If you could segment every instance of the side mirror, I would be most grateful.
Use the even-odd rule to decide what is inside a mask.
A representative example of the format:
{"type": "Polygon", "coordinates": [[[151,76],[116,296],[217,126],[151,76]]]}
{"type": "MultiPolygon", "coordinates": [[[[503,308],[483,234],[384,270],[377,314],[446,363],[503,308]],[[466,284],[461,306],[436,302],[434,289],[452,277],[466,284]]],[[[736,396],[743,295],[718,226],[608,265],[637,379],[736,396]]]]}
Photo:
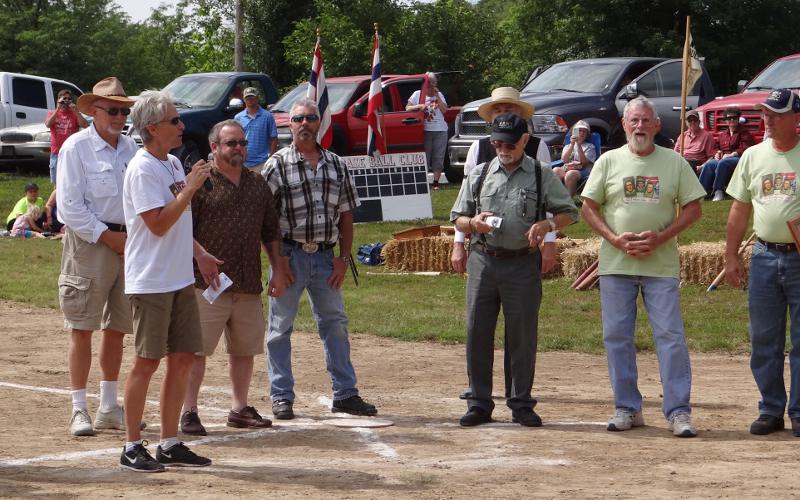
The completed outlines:
{"type": "Polygon", "coordinates": [[[232,98],[229,102],[228,106],[228,110],[231,111],[240,111],[244,108],[244,104],[242,100],[238,98],[232,98]]]}
{"type": "Polygon", "coordinates": [[[638,83],[634,82],[629,84],[625,87],[624,93],[626,98],[630,100],[636,98],[639,94],[637,84],[638,83]]]}
{"type": "Polygon", "coordinates": [[[361,117],[366,115],[368,102],[367,99],[364,99],[354,105],[354,109],[353,114],[356,117],[361,117]]]}
{"type": "Polygon", "coordinates": [[[737,83],[737,93],[742,93],[744,89],[748,82],[747,80],[739,80],[737,83]]]}

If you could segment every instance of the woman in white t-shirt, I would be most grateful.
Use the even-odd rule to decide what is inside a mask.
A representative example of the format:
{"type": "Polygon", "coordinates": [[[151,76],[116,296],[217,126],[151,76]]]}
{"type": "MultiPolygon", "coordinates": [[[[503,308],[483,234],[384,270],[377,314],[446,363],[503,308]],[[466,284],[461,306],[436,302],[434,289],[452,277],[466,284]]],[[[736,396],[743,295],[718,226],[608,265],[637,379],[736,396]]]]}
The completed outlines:
{"type": "Polygon", "coordinates": [[[570,143],[565,146],[562,153],[563,166],[552,169],[564,183],[570,194],[574,196],[576,194],[579,183],[588,177],[598,153],[595,149],[595,146],[589,140],[591,132],[588,123],[582,120],[578,120],[574,125],[572,129],[570,143]]]}
{"type": "Polygon", "coordinates": [[[406,111],[422,111],[424,116],[424,144],[427,161],[427,167],[434,173],[433,190],[439,190],[439,181],[444,165],[444,157],[446,153],[448,125],[443,114],[448,110],[447,103],[443,95],[437,88],[438,80],[434,72],[427,72],[426,76],[428,84],[424,86],[426,95],[423,102],[421,98],[421,91],[415,91],[409,99],[406,107],[406,111]]]}

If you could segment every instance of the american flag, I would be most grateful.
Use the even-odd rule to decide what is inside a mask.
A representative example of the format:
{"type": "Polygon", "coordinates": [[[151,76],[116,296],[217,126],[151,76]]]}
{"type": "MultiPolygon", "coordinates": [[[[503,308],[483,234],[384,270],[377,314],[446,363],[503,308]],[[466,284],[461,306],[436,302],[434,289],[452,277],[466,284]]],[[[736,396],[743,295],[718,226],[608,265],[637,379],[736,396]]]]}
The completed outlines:
{"type": "Polygon", "coordinates": [[[374,42],[374,48],[370,90],[369,95],[367,116],[368,120],[367,155],[372,156],[378,156],[386,153],[385,139],[383,135],[380,112],[382,111],[383,103],[383,99],[381,81],[381,68],[379,48],[379,37],[376,30],[374,42]]]}
{"type": "Polygon", "coordinates": [[[320,37],[318,34],[317,38],[307,92],[307,98],[314,100],[317,104],[320,114],[320,126],[317,139],[318,143],[324,148],[329,148],[332,142],[331,116],[329,106],[329,100],[324,71],[323,60],[320,44],[320,37]]]}

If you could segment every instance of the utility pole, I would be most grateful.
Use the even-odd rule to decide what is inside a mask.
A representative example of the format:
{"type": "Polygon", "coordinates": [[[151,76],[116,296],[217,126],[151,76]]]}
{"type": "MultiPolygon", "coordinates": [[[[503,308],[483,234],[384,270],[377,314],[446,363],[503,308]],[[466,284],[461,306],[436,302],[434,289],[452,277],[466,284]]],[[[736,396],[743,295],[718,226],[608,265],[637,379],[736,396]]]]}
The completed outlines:
{"type": "Polygon", "coordinates": [[[236,0],[235,27],[234,59],[234,68],[236,72],[243,71],[243,49],[242,45],[243,17],[243,9],[242,0],[236,0]]]}

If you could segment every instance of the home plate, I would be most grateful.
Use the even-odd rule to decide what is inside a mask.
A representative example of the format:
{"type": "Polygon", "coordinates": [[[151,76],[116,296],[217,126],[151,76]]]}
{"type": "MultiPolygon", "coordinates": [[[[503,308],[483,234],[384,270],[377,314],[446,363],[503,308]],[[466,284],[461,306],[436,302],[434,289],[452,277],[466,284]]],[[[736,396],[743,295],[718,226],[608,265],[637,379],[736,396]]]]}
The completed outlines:
{"type": "Polygon", "coordinates": [[[363,427],[363,428],[386,427],[394,425],[394,422],[389,420],[373,418],[338,418],[334,419],[330,419],[322,420],[321,423],[324,424],[338,427],[357,428],[363,427]]]}

